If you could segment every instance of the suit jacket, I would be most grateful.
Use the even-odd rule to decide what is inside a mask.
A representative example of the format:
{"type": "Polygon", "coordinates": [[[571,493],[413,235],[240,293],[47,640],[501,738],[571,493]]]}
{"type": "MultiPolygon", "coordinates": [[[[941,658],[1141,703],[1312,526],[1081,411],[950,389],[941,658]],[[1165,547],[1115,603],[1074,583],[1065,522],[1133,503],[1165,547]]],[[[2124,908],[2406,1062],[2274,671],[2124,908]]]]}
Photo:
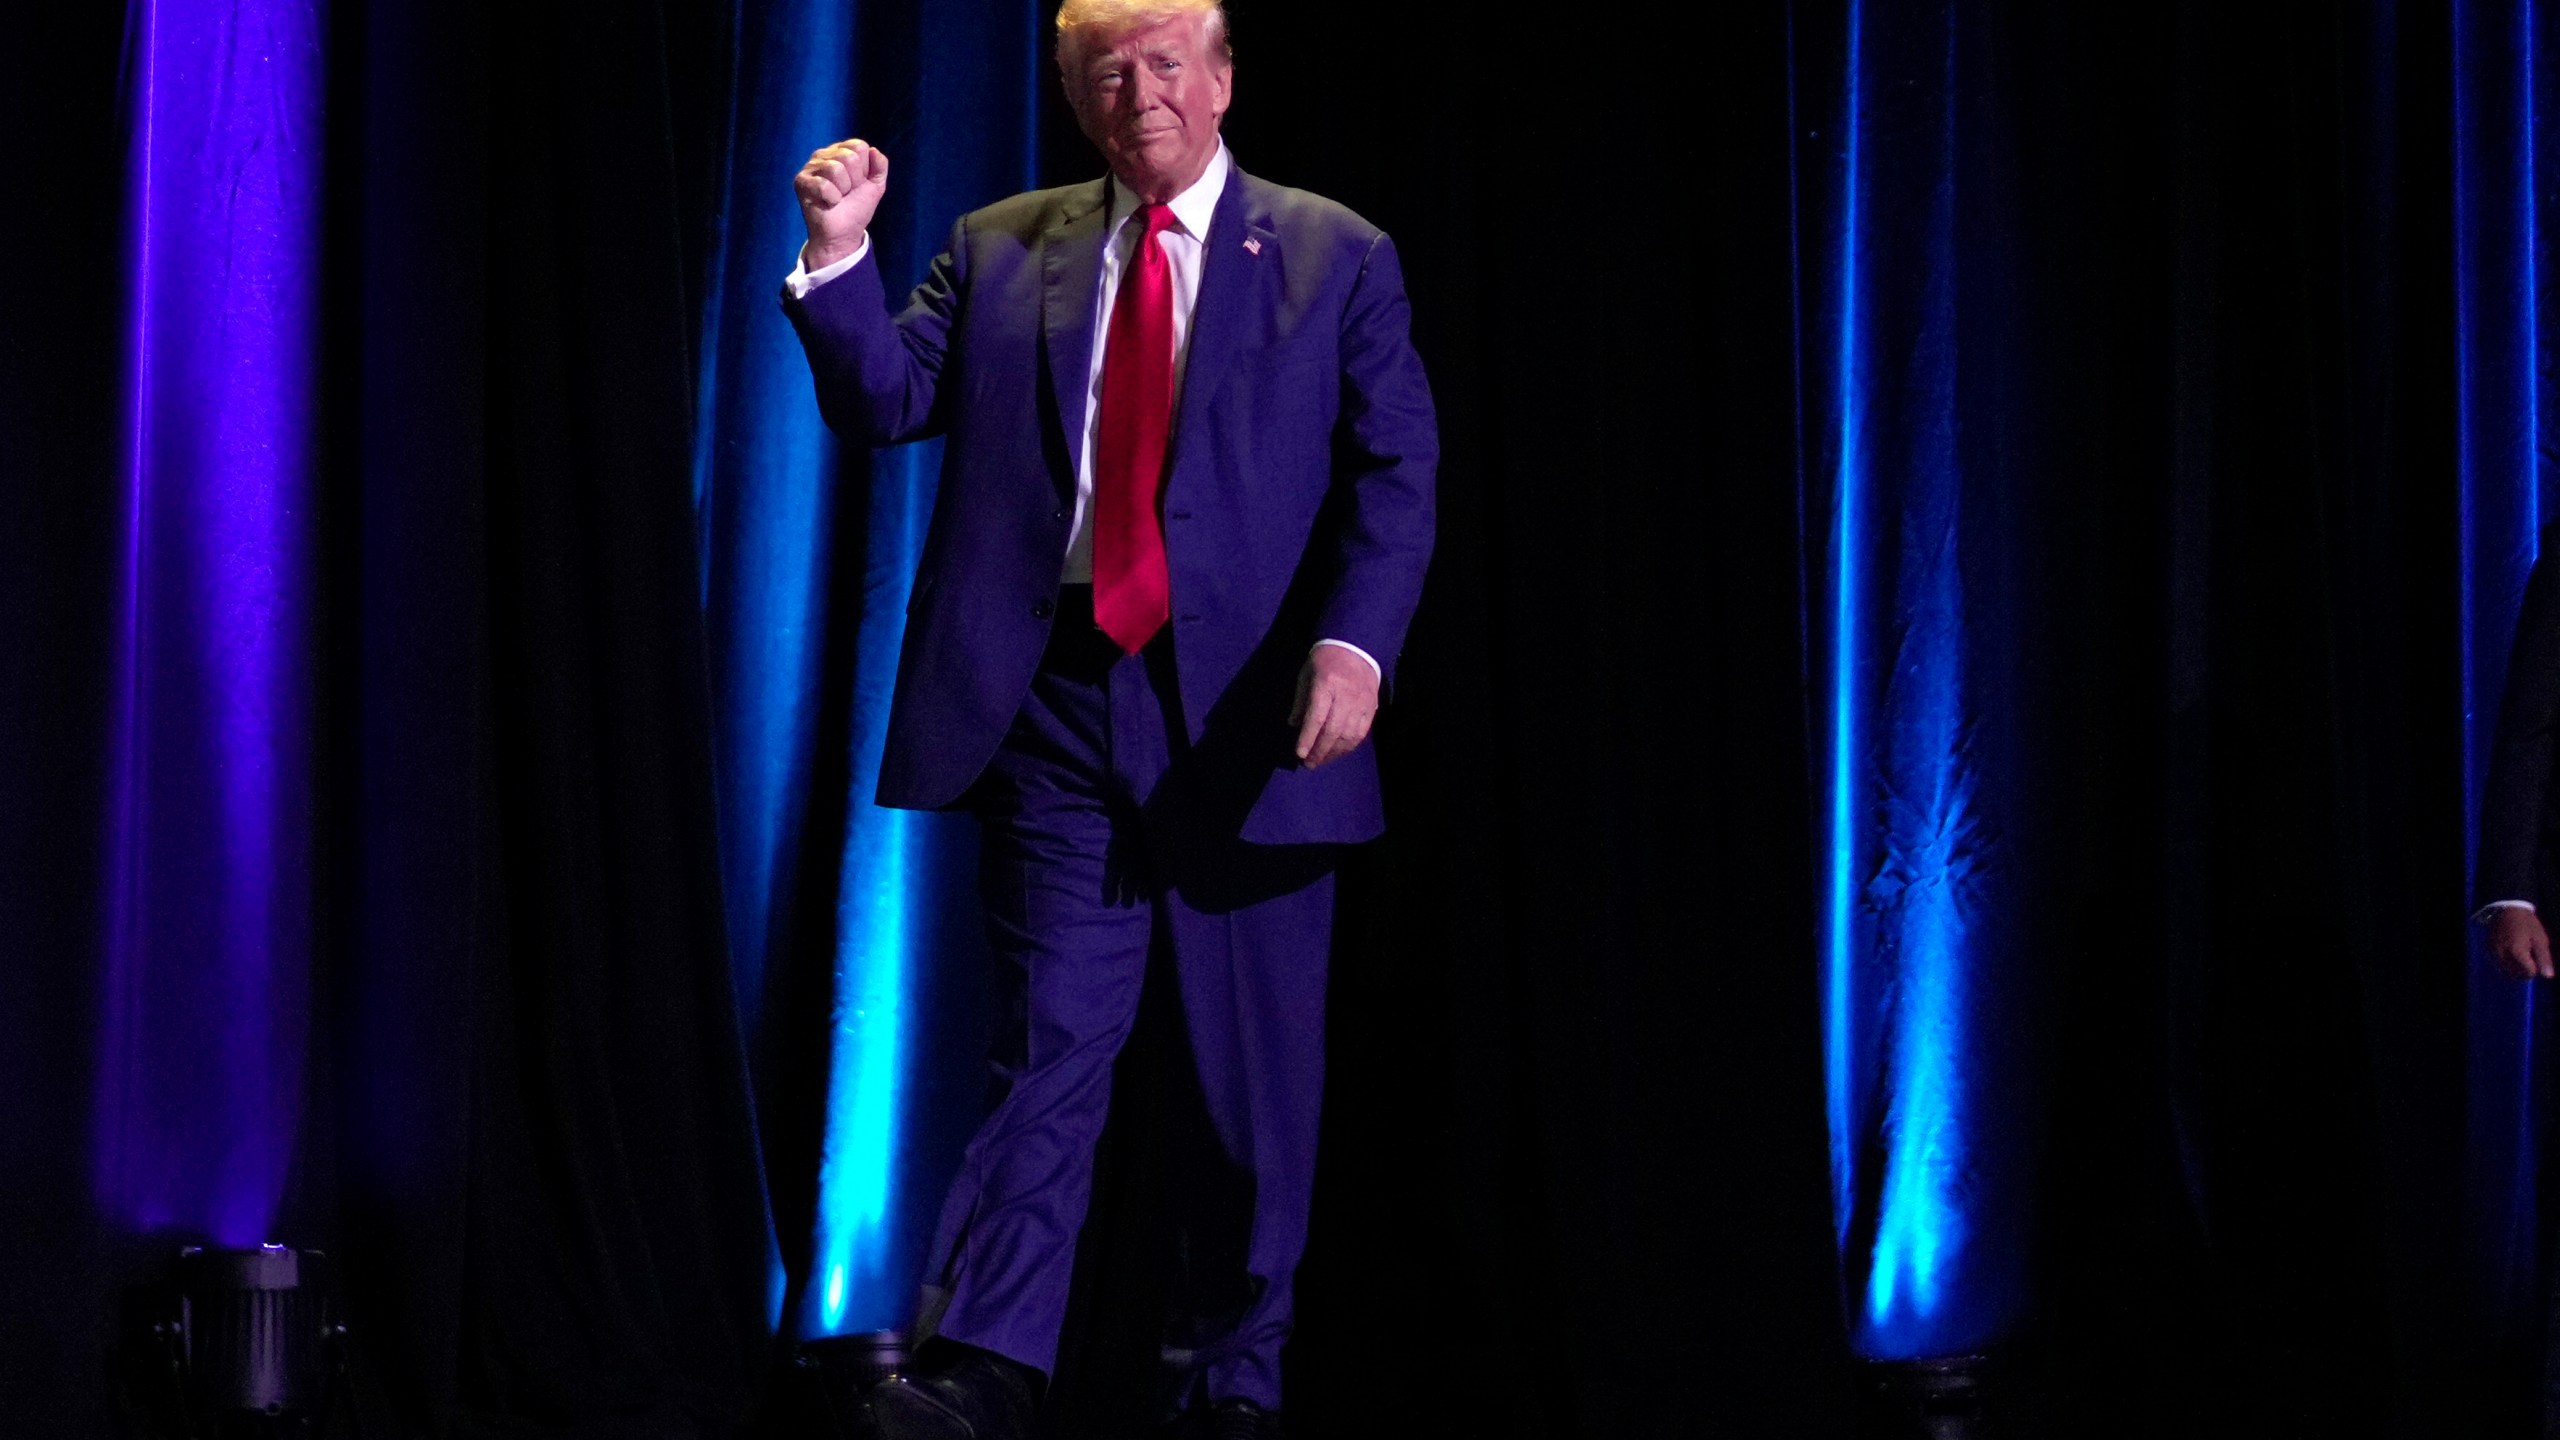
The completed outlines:
{"type": "MultiPolygon", "coordinates": [[[[1264,844],[1364,841],[1384,827],[1372,746],[1313,771],[1297,768],[1286,718],[1300,664],[1317,638],[1347,640],[1377,658],[1390,682],[1432,547],[1436,425],[1395,252],[1384,234],[1338,204],[1231,170],[1210,225],[1161,500],[1172,601],[1172,655],[1191,752],[1176,770],[1191,809],[1225,834],[1264,844]]],[[[883,806],[936,809],[956,803],[987,764],[1025,699],[1048,637],[1069,532],[1096,318],[1107,189],[1101,181],[1016,196],[965,216],[900,314],[890,317],[874,254],[786,308],[806,350],[826,423],[844,437],[875,446],[947,436],[941,481],[912,596],[877,796],[883,806]]]]}
{"type": "Polygon", "coordinates": [[[2475,874],[2474,906],[2507,899],[2531,900],[2548,919],[2560,914],[2560,816],[2560,790],[2553,786],[2555,758],[2560,758],[2560,573],[2555,573],[2555,553],[2560,553],[2560,523],[2542,532],[2540,554],[2529,577],[2510,658],[2481,807],[2481,834],[2475,874]]]}

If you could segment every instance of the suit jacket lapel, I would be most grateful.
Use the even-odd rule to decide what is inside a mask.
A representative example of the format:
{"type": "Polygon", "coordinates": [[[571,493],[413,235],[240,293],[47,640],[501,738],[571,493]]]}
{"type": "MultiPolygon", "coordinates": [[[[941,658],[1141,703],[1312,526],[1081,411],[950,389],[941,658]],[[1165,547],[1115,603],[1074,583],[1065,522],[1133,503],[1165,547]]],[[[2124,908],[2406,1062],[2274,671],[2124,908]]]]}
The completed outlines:
{"type": "Polygon", "coordinates": [[[1250,224],[1246,174],[1231,165],[1229,176],[1215,207],[1208,235],[1204,237],[1203,272],[1192,318],[1168,474],[1178,473],[1189,446],[1205,443],[1207,415],[1238,354],[1258,289],[1259,267],[1278,263],[1277,236],[1266,227],[1250,224]],[[1257,242],[1252,250],[1245,246],[1249,238],[1257,242]]]}
{"type": "Polygon", "coordinates": [[[1094,314],[1099,284],[1103,230],[1108,217],[1104,182],[1097,181],[1073,191],[1062,204],[1060,216],[1042,235],[1044,356],[1067,462],[1066,486],[1071,494],[1080,460],[1095,333],[1094,314]]]}

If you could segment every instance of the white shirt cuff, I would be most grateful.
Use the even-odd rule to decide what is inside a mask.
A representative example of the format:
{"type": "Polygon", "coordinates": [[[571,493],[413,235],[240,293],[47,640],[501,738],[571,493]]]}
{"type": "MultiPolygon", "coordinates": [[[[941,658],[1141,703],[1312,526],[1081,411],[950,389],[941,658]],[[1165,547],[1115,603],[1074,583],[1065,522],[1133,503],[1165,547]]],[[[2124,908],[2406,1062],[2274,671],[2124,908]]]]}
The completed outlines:
{"type": "Polygon", "coordinates": [[[2470,918],[2476,923],[2486,923],[2497,910],[2512,908],[2520,908],[2532,913],[2538,913],[2533,902],[2520,899],[2505,899],[2485,903],[2470,918]]]}
{"type": "Polygon", "coordinates": [[[805,245],[800,256],[795,257],[795,268],[785,280],[785,288],[794,300],[805,299],[809,292],[847,272],[869,253],[869,242],[867,232],[852,253],[814,272],[805,269],[805,245]]]}
{"type": "Polygon", "coordinates": [[[1379,662],[1365,650],[1348,642],[1329,638],[1316,641],[1314,647],[1332,646],[1347,650],[1368,664],[1381,684],[1383,684],[1383,669],[1379,662]]]}

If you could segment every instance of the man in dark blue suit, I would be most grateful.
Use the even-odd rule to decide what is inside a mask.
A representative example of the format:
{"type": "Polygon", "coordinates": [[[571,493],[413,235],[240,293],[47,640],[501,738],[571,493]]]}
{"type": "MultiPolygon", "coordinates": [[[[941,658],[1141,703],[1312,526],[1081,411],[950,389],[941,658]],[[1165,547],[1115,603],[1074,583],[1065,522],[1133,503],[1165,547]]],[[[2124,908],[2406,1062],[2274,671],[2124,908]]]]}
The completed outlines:
{"type": "Polygon", "coordinates": [[[1342,206],[1243,174],[1218,139],[1234,83],[1223,14],[1211,0],[1069,0],[1059,13],[1060,70],[1082,127],[1107,160],[1108,180],[1018,196],[961,218],[926,280],[893,317],[864,232],[887,184],[888,158],[858,140],[820,149],[795,180],[810,236],[785,293],[831,427],[869,445],[947,436],[943,475],[910,611],[877,799],[891,807],[972,809],[983,820],[983,894],[999,978],[998,1101],[967,1149],[928,1262],[919,1367],[875,1391],[872,1413],[890,1435],[1026,1434],[1037,1385],[1053,1365],[1115,1057],[1132,1026],[1152,946],[1168,958],[1209,1129],[1245,1195],[1235,1237],[1192,1249],[1231,1262],[1207,1287],[1186,1401],[1231,1435],[1278,1434],[1279,1368],[1311,1191],[1335,857],[1383,828],[1374,753],[1364,742],[1416,605],[1431,544],[1436,427],[1393,246],[1342,206]]]}

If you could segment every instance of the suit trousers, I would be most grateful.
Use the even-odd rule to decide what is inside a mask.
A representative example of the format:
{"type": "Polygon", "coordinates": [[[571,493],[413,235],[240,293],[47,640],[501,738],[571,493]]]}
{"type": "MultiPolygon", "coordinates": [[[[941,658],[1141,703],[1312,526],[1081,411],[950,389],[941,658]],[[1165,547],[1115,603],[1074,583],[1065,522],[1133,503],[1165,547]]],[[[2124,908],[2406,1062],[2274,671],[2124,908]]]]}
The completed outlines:
{"type": "MultiPolygon", "coordinates": [[[[1197,1141],[1168,1173],[1181,1178],[1168,1202],[1183,1227],[1180,1314],[1168,1320],[1167,1352],[1185,1358],[1187,1398],[1280,1404],[1280,1351],[1292,1325],[1292,1278],[1307,1236],[1322,1078],[1322,1029],[1337,847],[1249,847],[1224,824],[1190,812],[1182,796],[1235,788],[1196,774],[1174,689],[1171,628],[1131,657],[1092,627],[1090,586],[1067,586],[1030,695],[967,802],[982,821],[981,885],[994,972],[996,1102],[969,1144],[942,1211],[927,1276],[926,1330],[1053,1372],[1117,1058],[1136,1021],[1152,955],[1173,983],[1196,1094],[1197,1141]]],[[[1272,716],[1276,744],[1286,743],[1285,715],[1272,716]]]]}

